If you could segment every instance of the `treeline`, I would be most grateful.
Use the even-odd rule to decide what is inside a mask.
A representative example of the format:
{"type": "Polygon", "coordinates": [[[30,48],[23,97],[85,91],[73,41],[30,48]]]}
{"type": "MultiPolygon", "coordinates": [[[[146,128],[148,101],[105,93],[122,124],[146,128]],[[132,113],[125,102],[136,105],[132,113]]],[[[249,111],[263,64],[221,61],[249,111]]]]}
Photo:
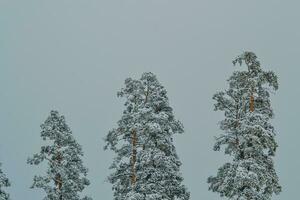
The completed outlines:
{"type": "MultiPolygon", "coordinates": [[[[141,79],[126,78],[124,87],[116,94],[125,100],[124,109],[116,127],[111,129],[105,138],[106,145],[104,149],[113,151],[115,156],[110,167],[112,173],[107,177],[112,186],[114,200],[190,200],[190,193],[183,183],[183,179],[180,169],[181,163],[173,143],[173,135],[185,133],[182,123],[177,120],[169,103],[166,89],[162,86],[153,73],[142,73],[141,79]]],[[[223,147],[225,154],[229,155],[232,159],[219,168],[216,175],[208,177],[209,190],[219,193],[221,197],[236,200],[269,200],[274,193],[279,194],[281,190],[275,169],[273,159],[275,155],[277,144],[274,138],[276,132],[269,120],[274,116],[270,100],[270,93],[278,89],[277,76],[271,71],[264,71],[261,66],[255,54],[251,52],[245,52],[232,61],[234,65],[239,64],[247,69],[234,71],[228,80],[229,88],[213,95],[215,111],[220,111],[224,113],[224,118],[220,123],[220,129],[225,132],[217,137],[213,150],[218,151],[223,147]]],[[[82,147],[74,138],[64,116],[55,111],[51,111],[49,116],[41,126],[41,137],[45,142],[39,152],[28,158],[27,163],[31,165],[48,164],[44,175],[34,175],[32,188],[40,188],[46,193],[44,200],[91,200],[91,197],[82,197],[80,194],[90,183],[86,176],[88,171],[82,162],[83,152],[82,147]]],[[[3,189],[10,186],[9,180],[0,167],[0,200],[9,200],[9,194],[3,189]]]]}

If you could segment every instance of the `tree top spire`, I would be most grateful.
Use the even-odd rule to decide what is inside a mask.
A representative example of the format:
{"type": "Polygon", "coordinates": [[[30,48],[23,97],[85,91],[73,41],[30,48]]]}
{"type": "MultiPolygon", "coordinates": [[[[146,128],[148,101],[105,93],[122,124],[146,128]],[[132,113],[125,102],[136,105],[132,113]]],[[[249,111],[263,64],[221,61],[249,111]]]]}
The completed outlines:
{"type": "Polygon", "coordinates": [[[257,59],[257,57],[255,53],[248,51],[246,51],[240,55],[235,59],[234,58],[233,63],[234,65],[239,64],[241,66],[244,62],[248,68],[248,71],[251,72],[261,72],[260,63],[257,59]]]}

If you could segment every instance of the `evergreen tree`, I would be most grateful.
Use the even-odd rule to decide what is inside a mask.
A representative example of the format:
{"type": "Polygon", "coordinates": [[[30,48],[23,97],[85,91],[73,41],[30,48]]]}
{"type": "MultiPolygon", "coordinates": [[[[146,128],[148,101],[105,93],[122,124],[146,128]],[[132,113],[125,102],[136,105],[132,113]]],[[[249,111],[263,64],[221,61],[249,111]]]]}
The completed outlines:
{"type": "Polygon", "coordinates": [[[59,115],[58,111],[51,111],[50,115],[41,126],[41,138],[48,143],[41,147],[40,153],[34,154],[32,158],[29,158],[27,162],[32,165],[38,165],[44,161],[47,163],[48,167],[46,174],[42,176],[38,175],[34,176],[32,188],[42,188],[46,193],[44,200],[92,200],[88,197],[80,198],[79,193],[83,191],[84,188],[90,184],[89,180],[86,177],[88,169],[83,166],[82,158],[83,154],[81,146],[77,143],[73,137],[70,129],[66,123],[64,116],[59,115]]]}
{"type": "Polygon", "coordinates": [[[271,105],[270,98],[270,91],[278,89],[277,76],[271,71],[267,72],[263,71],[255,54],[251,52],[245,52],[233,61],[233,65],[239,64],[243,66],[246,65],[247,70],[243,71],[235,71],[229,79],[229,88],[223,92],[216,93],[212,98],[216,101],[215,110],[224,111],[225,119],[220,122],[220,127],[225,133],[218,137],[214,146],[214,150],[219,151],[221,146],[225,147],[225,154],[232,156],[232,161],[225,164],[219,168],[216,177],[208,177],[209,189],[229,199],[240,200],[270,200],[273,193],[279,194],[281,190],[274,167],[273,158],[276,152],[277,144],[274,138],[276,133],[274,128],[270,122],[274,115],[271,105]]]}
{"type": "Polygon", "coordinates": [[[1,169],[1,162],[0,165],[0,200],[9,200],[10,198],[9,199],[9,194],[4,191],[3,188],[4,187],[9,187],[10,185],[9,179],[6,176],[1,169]]]}
{"type": "Polygon", "coordinates": [[[110,131],[105,139],[107,144],[105,150],[109,147],[117,154],[110,168],[115,171],[109,176],[109,181],[113,184],[114,196],[114,200],[173,200],[178,199],[185,200],[189,200],[189,193],[182,183],[183,179],[180,172],[181,163],[177,155],[172,140],[174,134],[179,133],[183,133],[183,126],[174,116],[168,101],[167,93],[163,86],[159,83],[154,74],[145,72],[139,80],[134,80],[130,78],[126,79],[124,88],[117,95],[126,99],[124,112],[122,118],[118,122],[118,127],[110,131]]]}

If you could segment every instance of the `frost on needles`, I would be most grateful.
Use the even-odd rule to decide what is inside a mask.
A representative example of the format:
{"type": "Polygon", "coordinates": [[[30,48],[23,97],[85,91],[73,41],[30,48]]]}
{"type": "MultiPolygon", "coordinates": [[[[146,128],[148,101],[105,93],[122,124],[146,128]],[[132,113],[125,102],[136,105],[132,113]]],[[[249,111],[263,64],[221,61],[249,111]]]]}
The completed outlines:
{"type": "Polygon", "coordinates": [[[2,189],[5,187],[9,187],[10,185],[9,179],[6,176],[3,172],[1,168],[1,162],[0,165],[0,200],[9,200],[10,198],[9,199],[9,194],[2,189]]]}
{"type": "Polygon", "coordinates": [[[84,166],[81,157],[84,155],[81,147],[75,140],[70,129],[66,123],[65,118],[56,111],[51,111],[50,115],[41,126],[41,137],[47,143],[41,147],[40,153],[34,154],[33,157],[28,159],[28,163],[32,165],[38,165],[45,161],[48,167],[45,175],[38,175],[34,176],[32,188],[39,188],[44,190],[46,194],[45,200],[92,200],[88,197],[81,198],[79,194],[84,188],[90,184],[89,180],[86,177],[88,169],[84,166]]]}
{"type": "Polygon", "coordinates": [[[229,86],[227,90],[217,93],[212,97],[216,101],[214,110],[224,112],[225,117],[220,123],[220,127],[225,133],[216,138],[216,142],[214,146],[214,150],[219,151],[222,145],[225,150],[225,154],[232,156],[231,162],[226,163],[218,169],[217,175],[208,177],[209,189],[229,199],[236,200],[270,200],[273,193],[279,194],[281,190],[276,172],[275,173],[273,158],[276,152],[277,144],[274,138],[276,133],[274,128],[270,122],[274,115],[271,105],[270,98],[270,93],[278,88],[277,76],[271,71],[267,72],[262,69],[258,60],[255,54],[251,52],[245,52],[233,61],[234,65],[238,64],[248,69],[241,71],[235,71],[228,80],[229,86]]]}
{"type": "Polygon", "coordinates": [[[168,100],[167,93],[165,89],[158,81],[156,77],[153,73],[144,73],[140,79],[136,80],[129,78],[125,80],[125,86],[117,95],[125,99],[125,109],[121,118],[118,122],[117,128],[111,130],[105,139],[106,143],[105,149],[109,148],[115,152],[116,156],[110,168],[113,171],[108,179],[113,184],[114,200],[173,200],[177,199],[184,200],[188,200],[190,195],[186,188],[182,183],[183,179],[180,170],[181,163],[178,157],[172,141],[173,135],[179,133],[183,133],[183,126],[174,116],[168,100]]]}

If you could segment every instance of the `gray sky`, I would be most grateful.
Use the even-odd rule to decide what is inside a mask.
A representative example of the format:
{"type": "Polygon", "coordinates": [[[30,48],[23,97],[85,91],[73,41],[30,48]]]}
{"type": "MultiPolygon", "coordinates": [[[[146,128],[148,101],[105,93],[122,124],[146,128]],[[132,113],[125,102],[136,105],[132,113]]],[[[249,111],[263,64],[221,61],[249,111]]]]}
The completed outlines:
{"type": "Polygon", "coordinates": [[[176,137],[177,151],[183,164],[182,171],[186,185],[191,193],[191,200],[207,199],[212,200],[221,199],[218,195],[208,191],[206,180],[209,175],[215,175],[218,167],[224,162],[223,152],[213,152],[212,147],[214,142],[213,137],[221,133],[216,123],[222,119],[222,113],[213,112],[212,95],[218,90],[227,87],[226,80],[235,68],[231,63],[233,58],[246,50],[254,51],[260,59],[264,68],[273,70],[279,75],[280,90],[272,97],[275,114],[274,124],[278,132],[277,139],[279,146],[275,161],[283,192],[275,200],[298,199],[300,176],[298,172],[300,167],[298,122],[300,93],[298,88],[299,84],[300,25],[299,1],[284,1],[276,0],[268,1],[254,0],[250,1],[180,0],[62,0],[41,1],[22,0],[17,1],[0,0],[0,139],[0,160],[3,164],[3,168],[13,184],[9,191],[13,200],[40,200],[44,195],[41,191],[29,189],[34,174],[43,172],[43,168],[33,167],[26,164],[26,158],[39,150],[42,143],[40,136],[40,125],[47,117],[51,109],[57,109],[65,116],[78,142],[82,144],[85,155],[85,165],[90,168],[89,177],[92,183],[84,192],[95,199],[112,200],[111,185],[104,180],[109,173],[108,168],[113,158],[113,153],[103,151],[103,138],[109,130],[115,126],[123,110],[123,100],[116,97],[116,93],[123,85],[125,78],[130,77],[139,78],[142,72],[153,71],[166,88],[176,116],[182,121],[185,127],[185,133],[176,137]]]}

